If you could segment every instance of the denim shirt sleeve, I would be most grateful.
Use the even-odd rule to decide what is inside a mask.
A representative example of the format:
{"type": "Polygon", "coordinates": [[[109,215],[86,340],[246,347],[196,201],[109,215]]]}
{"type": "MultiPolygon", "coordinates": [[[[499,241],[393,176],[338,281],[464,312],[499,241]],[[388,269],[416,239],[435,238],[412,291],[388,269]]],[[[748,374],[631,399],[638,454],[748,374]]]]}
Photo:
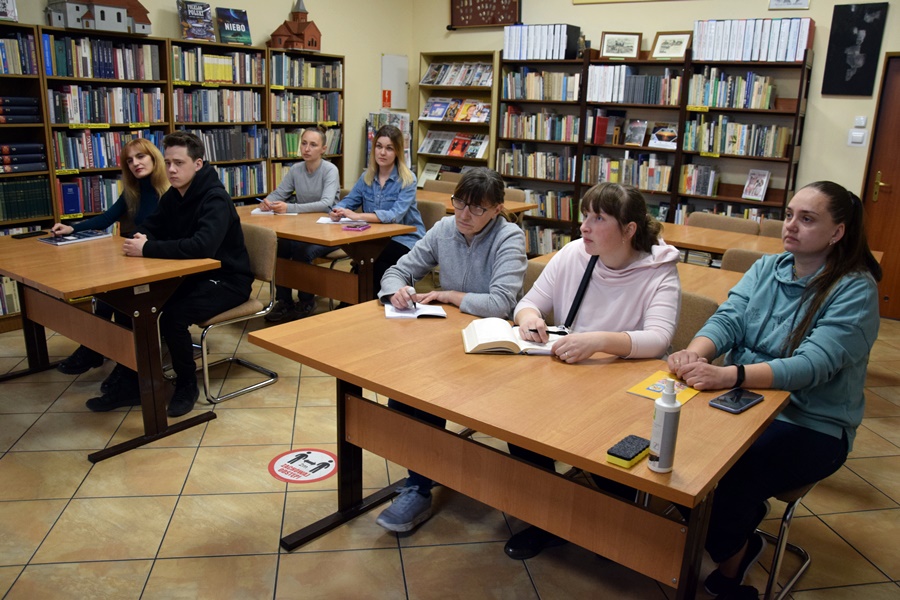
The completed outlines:
{"type": "MultiPolygon", "coordinates": [[[[416,186],[415,181],[404,188],[395,170],[381,191],[383,197],[381,202],[376,201],[373,211],[381,223],[403,223],[406,215],[416,198],[416,186]],[[396,198],[391,202],[392,197],[396,198]]],[[[377,189],[377,182],[372,187],[377,189]]]]}

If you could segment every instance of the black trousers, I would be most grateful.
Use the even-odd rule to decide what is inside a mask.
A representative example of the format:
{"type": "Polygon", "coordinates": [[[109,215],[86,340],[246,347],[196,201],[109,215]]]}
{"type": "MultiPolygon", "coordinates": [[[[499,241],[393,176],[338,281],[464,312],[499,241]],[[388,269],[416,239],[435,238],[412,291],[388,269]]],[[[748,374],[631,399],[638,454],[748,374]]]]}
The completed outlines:
{"type": "Polygon", "coordinates": [[[381,253],[376,259],[373,265],[373,288],[377,294],[380,289],[380,283],[387,269],[396,264],[399,259],[409,252],[410,248],[392,239],[391,239],[381,253]]]}

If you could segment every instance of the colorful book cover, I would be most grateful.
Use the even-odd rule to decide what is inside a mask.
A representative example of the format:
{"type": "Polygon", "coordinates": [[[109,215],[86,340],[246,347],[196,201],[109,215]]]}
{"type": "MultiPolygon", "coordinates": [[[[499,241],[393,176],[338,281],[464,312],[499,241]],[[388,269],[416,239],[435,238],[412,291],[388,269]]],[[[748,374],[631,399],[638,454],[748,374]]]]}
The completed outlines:
{"type": "Polygon", "coordinates": [[[178,0],[178,6],[182,29],[182,38],[188,40],[203,40],[215,42],[216,40],[215,31],[212,20],[211,10],[209,4],[202,2],[197,2],[189,0],[178,0]]]}
{"type": "Polygon", "coordinates": [[[462,103],[454,118],[455,122],[473,122],[479,104],[478,100],[466,99],[462,103]]]}
{"type": "Polygon", "coordinates": [[[442,120],[447,112],[448,107],[451,103],[451,99],[447,98],[430,98],[426,105],[428,111],[419,117],[424,120],[442,120]]]}
{"type": "Polygon", "coordinates": [[[457,133],[451,141],[447,154],[450,156],[454,156],[463,157],[472,141],[472,135],[464,133],[457,133]]]}
{"type": "Polygon", "coordinates": [[[674,374],[663,371],[657,371],[628,390],[629,393],[650,399],[655,400],[661,397],[665,384],[666,379],[671,378],[675,380],[676,399],[682,405],[699,393],[697,390],[688,386],[677,378],[674,374]]]}
{"type": "Polygon", "coordinates": [[[216,13],[219,35],[219,42],[224,43],[247,45],[251,45],[252,41],[249,26],[247,11],[239,9],[216,7],[216,13]]]}

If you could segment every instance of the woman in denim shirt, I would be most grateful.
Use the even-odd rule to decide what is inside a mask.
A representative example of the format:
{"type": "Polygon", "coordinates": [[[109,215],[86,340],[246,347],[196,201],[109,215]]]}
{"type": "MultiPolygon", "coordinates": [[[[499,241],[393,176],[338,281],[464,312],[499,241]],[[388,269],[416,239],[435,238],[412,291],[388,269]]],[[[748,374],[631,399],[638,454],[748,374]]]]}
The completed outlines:
{"type": "Polygon", "coordinates": [[[378,130],[375,135],[368,168],[356,183],[350,193],[334,207],[330,214],[331,218],[336,221],[343,217],[374,223],[394,223],[415,226],[416,232],[393,237],[374,263],[373,289],[377,289],[385,271],[411,250],[415,243],[424,236],[425,230],[421,216],[416,206],[416,180],[403,161],[404,151],[404,142],[402,134],[396,126],[386,125],[378,130]]]}

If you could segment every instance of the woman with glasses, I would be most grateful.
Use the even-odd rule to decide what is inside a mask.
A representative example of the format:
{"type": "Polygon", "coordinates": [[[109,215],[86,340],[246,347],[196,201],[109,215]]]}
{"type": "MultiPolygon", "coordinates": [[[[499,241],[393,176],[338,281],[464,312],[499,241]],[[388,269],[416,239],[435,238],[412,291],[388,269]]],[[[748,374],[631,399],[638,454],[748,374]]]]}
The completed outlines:
{"type": "MultiPolygon", "coordinates": [[[[600,352],[626,358],[660,358],[667,353],[675,332],[680,300],[680,284],[677,269],[680,252],[660,239],[661,224],[648,213],[643,196],[635,187],[613,183],[601,183],[589,189],[582,199],[581,238],[568,244],[551,259],[531,289],[517,305],[514,318],[523,339],[544,343],[550,341],[544,316],[552,311],[557,325],[564,325],[569,333],[558,338],[551,348],[556,359],[568,364],[579,363],[600,352]],[[583,286],[580,302],[576,301],[583,286]]],[[[512,537],[504,547],[507,555],[515,559],[531,558],[547,546],[563,544],[564,540],[536,527],[530,526],[512,537]]],[[[510,453],[551,470],[555,467],[553,459],[510,444],[510,453]]],[[[632,491],[625,486],[594,477],[601,488],[618,495],[627,495],[632,491]]]]}
{"type": "MultiPolygon", "coordinates": [[[[456,186],[452,199],[456,214],[441,219],[396,265],[389,268],[381,281],[380,300],[402,310],[411,308],[413,302],[427,303],[438,302],[458,306],[461,311],[481,317],[508,318],[521,293],[527,260],[523,230],[509,220],[503,206],[505,185],[499,173],[483,167],[466,171],[456,186]],[[409,286],[436,268],[440,268],[442,289],[419,294],[409,286]]],[[[406,485],[390,507],[383,511],[376,522],[388,530],[398,532],[409,531],[430,517],[432,480],[410,470],[406,485]]],[[[391,399],[387,405],[439,427],[445,427],[445,420],[391,399]]]]}

